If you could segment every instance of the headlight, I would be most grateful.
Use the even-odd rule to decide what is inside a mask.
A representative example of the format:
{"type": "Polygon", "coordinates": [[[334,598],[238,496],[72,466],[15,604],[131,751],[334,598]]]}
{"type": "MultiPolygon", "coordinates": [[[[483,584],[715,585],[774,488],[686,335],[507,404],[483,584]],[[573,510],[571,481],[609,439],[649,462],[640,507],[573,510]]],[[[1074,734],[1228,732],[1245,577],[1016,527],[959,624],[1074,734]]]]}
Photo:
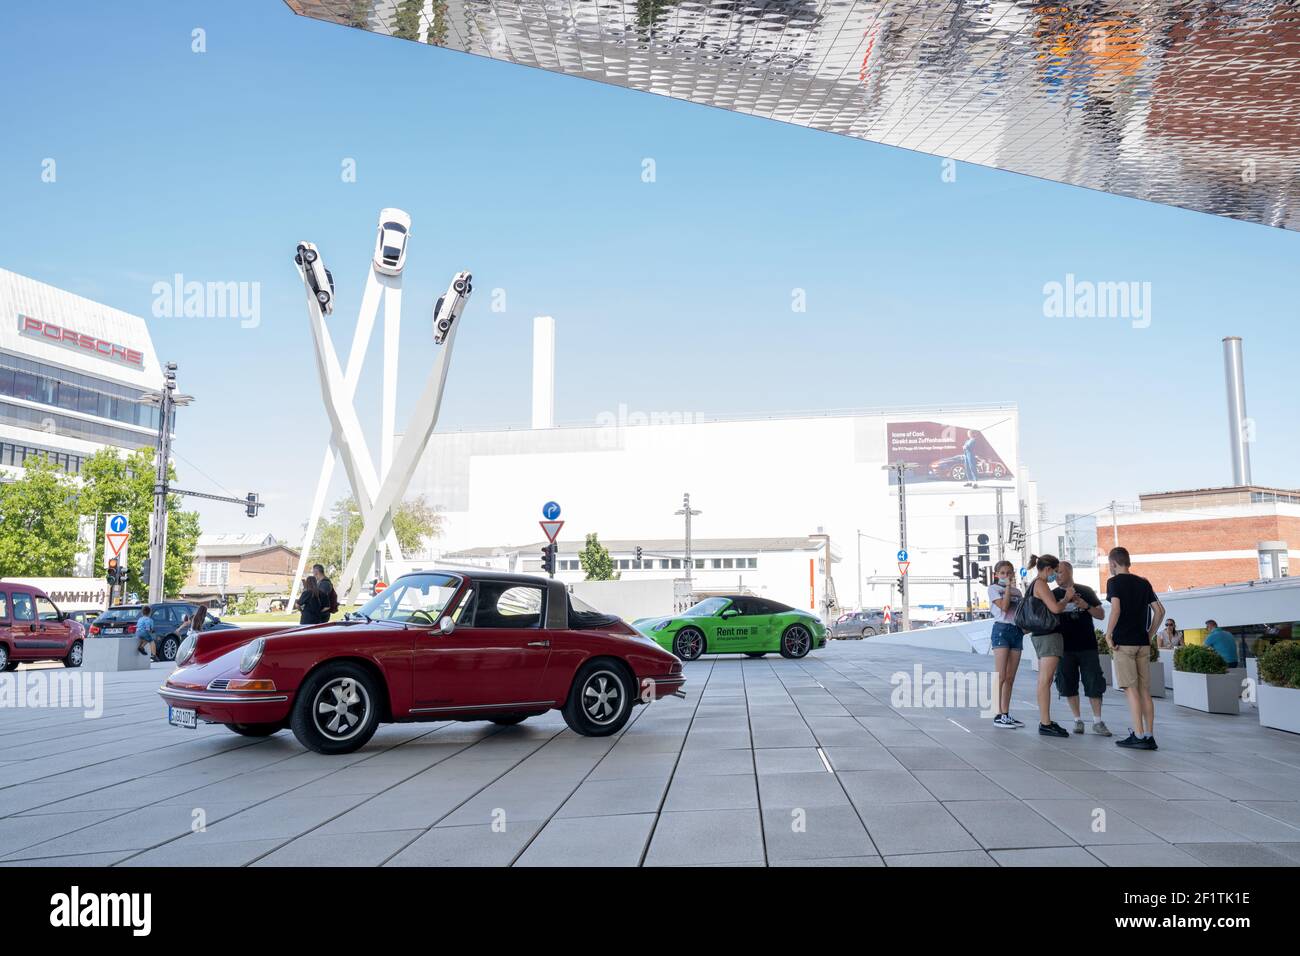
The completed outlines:
{"type": "Polygon", "coordinates": [[[176,666],[181,666],[187,663],[193,655],[197,644],[197,635],[193,633],[187,636],[178,649],[175,661],[176,666]]]}
{"type": "Polygon", "coordinates": [[[674,622],[671,620],[664,620],[657,624],[652,628],[652,631],[659,631],[664,629],[674,622]]]}
{"type": "Polygon", "coordinates": [[[265,639],[259,637],[245,647],[240,661],[239,670],[246,674],[252,671],[258,664],[262,657],[265,645],[265,639]]]}

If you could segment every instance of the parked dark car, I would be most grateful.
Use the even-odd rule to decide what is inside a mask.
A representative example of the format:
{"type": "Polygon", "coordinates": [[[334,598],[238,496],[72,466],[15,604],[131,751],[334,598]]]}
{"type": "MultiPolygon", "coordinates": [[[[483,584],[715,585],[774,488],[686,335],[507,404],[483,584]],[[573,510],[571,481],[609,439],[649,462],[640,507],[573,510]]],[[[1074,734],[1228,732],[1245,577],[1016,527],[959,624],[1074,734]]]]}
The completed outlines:
{"type": "MultiPolygon", "coordinates": [[[[192,602],[169,600],[151,605],[155,639],[156,661],[174,661],[178,650],[186,635],[177,633],[186,618],[192,618],[200,605],[192,602]]],[[[89,636],[118,638],[135,635],[136,624],[144,605],[140,604],[115,605],[98,616],[90,626],[89,636]]],[[[203,626],[202,631],[233,629],[235,625],[225,623],[209,609],[203,626]]]]}
{"type": "Polygon", "coordinates": [[[81,666],[83,651],[83,628],[55,605],[45,592],[34,586],[5,582],[0,584],[0,671],[13,671],[21,662],[62,661],[67,667],[81,666]]]}

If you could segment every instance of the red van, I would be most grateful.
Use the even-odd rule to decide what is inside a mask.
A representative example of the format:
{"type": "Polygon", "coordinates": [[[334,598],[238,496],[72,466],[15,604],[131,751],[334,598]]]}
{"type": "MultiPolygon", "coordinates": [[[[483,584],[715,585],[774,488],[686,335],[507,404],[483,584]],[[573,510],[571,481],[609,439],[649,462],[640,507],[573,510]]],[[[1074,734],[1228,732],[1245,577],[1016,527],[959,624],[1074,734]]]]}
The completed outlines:
{"type": "Polygon", "coordinates": [[[42,590],[28,585],[0,581],[0,671],[13,671],[21,662],[60,661],[69,667],[78,667],[82,664],[84,633],[82,625],[60,610],[42,590]]]}

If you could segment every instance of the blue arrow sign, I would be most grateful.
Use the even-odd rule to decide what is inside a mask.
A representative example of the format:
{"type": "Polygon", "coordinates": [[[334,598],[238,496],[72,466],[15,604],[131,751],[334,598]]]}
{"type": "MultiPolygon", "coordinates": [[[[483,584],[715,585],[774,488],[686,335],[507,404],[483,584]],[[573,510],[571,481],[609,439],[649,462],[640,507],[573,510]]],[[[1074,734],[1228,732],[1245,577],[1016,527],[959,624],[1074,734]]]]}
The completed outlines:
{"type": "Polygon", "coordinates": [[[900,562],[905,562],[909,560],[908,555],[908,551],[901,549],[897,553],[897,560],[900,562]]]}
{"type": "Polygon", "coordinates": [[[549,501],[543,507],[542,511],[544,518],[549,521],[553,521],[557,519],[561,513],[561,507],[556,501],[549,501]]]}
{"type": "Polygon", "coordinates": [[[127,519],[125,515],[119,514],[115,514],[109,518],[109,523],[111,531],[115,533],[122,533],[126,531],[127,527],[127,519]]]}

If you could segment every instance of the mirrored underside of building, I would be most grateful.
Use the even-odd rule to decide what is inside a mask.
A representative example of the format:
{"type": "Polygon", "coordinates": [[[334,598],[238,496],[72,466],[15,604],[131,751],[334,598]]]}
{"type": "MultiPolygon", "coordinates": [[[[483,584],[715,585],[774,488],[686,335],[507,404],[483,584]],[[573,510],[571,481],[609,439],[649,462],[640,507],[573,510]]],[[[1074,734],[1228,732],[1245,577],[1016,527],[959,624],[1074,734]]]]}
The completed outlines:
{"type": "Polygon", "coordinates": [[[986,166],[1266,225],[1300,229],[1300,2],[1270,0],[1149,0],[1039,3],[1008,0],[322,0],[285,0],[299,14],[371,31],[986,166]]]}

